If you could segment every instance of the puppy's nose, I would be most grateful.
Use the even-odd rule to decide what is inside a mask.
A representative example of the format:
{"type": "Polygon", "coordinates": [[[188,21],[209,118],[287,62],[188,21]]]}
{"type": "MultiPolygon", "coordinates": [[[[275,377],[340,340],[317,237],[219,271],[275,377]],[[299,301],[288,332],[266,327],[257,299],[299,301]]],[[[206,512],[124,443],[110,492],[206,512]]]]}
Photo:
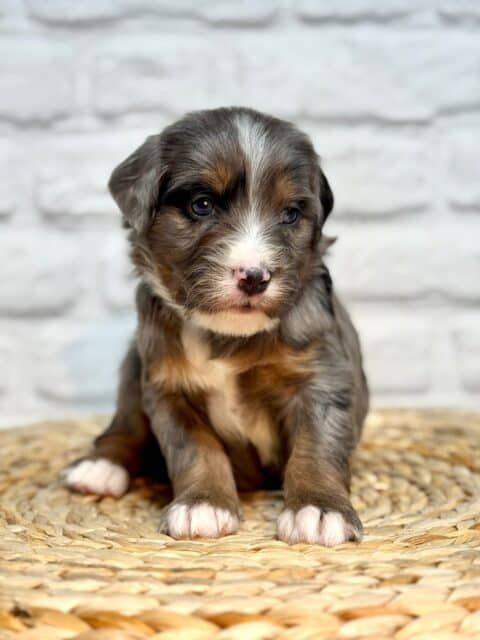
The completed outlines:
{"type": "Polygon", "coordinates": [[[237,282],[237,287],[242,291],[248,295],[253,295],[263,293],[268,286],[271,276],[271,272],[263,266],[250,266],[246,267],[242,266],[234,269],[234,276],[237,282]]]}

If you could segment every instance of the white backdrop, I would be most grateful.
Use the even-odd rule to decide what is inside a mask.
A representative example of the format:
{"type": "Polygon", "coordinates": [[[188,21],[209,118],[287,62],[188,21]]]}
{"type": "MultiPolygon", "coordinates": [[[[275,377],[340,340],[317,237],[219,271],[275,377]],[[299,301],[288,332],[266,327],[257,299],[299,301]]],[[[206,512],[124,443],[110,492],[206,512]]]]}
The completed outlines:
{"type": "Polygon", "coordinates": [[[76,0],[1,0],[0,15],[0,423],[111,409],[118,363],[134,323],[131,280],[118,213],[105,191],[110,170],[144,140],[187,110],[233,104],[252,106],[293,120],[313,136],[338,203],[325,231],[339,237],[329,261],[335,285],[346,301],[360,330],[375,405],[435,405],[480,406],[480,3],[476,0],[281,0],[76,0]]]}

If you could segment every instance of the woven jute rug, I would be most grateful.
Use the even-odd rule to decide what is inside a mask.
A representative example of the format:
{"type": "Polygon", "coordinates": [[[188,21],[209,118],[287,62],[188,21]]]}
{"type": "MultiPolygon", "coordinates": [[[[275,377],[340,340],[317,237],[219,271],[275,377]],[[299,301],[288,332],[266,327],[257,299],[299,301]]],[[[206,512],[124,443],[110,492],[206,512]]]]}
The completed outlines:
{"type": "Polygon", "coordinates": [[[345,638],[439,640],[480,637],[480,415],[454,412],[385,411],[370,414],[363,441],[354,460],[353,499],[365,525],[366,535],[361,545],[350,543],[331,549],[307,545],[288,546],[275,539],[275,521],[282,505],[279,493],[263,493],[242,495],[244,518],[239,534],[218,540],[176,541],[157,532],[158,512],[169,498],[168,490],[141,480],[135,483],[132,491],[120,500],[71,495],[57,479],[62,466],[86,452],[92,438],[106,422],[101,419],[48,423],[0,432],[0,639],[25,640],[136,640],[146,638],[158,640],[257,639],[300,640],[345,638]]]}

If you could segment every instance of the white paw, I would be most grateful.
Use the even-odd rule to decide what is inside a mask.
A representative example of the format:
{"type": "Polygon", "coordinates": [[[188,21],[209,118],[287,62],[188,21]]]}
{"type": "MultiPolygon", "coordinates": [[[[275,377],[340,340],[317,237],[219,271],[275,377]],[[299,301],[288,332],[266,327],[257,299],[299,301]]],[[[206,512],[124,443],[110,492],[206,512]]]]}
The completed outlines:
{"type": "Polygon", "coordinates": [[[234,533],[239,528],[239,520],[237,516],[228,510],[213,506],[205,502],[192,505],[188,505],[180,503],[174,504],[167,509],[164,527],[165,531],[172,537],[177,539],[205,537],[206,538],[215,538],[234,533]]]}
{"type": "Polygon", "coordinates": [[[83,460],[74,466],[66,469],[64,477],[65,484],[70,488],[81,493],[103,495],[107,495],[119,497],[126,493],[129,485],[129,474],[125,468],[104,458],[90,460],[83,460]]]}
{"type": "Polygon", "coordinates": [[[326,546],[334,546],[350,540],[361,540],[361,533],[338,512],[334,511],[323,512],[319,508],[312,505],[308,505],[295,512],[290,509],[286,509],[280,514],[277,525],[279,539],[290,544],[303,543],[320,544],[326,546]]]}

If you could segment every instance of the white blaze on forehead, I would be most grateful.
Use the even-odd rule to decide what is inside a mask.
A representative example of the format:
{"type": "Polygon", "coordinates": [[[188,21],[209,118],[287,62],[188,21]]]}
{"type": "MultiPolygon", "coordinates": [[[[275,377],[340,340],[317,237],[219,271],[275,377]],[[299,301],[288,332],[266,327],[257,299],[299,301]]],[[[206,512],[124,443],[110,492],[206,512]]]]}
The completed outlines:
{"type": "Polygon", "coordinates": [[[247,177],[247,183],[249,187],[249,193],[251,199],[254,196],[266,157],[267,147],[266,131],[263,123],[254,120],[250,114],[242,113],[237,116],[236,123],[240,145],[244,153],[246,165],[247,177]]]}
{"type": "Polygon", "coordinates": [[[248,202],[246,215],[236,236],[231,240],[228,265],[234,268],[240,266],[244,263],[252,265],[263,263],[268,267],[272,268],[271,262],[274,253],[273,249],[269,244],[266,222],[261,215],[261,203],[259,198],[262,176],[271,158],[268,153],[267,136],[264,123],[256,121],[249,113],[242,113],[237,116],[235,122],[238,133],[238,139],[245,159],[246,181],[248,192],[248,202]]]}

